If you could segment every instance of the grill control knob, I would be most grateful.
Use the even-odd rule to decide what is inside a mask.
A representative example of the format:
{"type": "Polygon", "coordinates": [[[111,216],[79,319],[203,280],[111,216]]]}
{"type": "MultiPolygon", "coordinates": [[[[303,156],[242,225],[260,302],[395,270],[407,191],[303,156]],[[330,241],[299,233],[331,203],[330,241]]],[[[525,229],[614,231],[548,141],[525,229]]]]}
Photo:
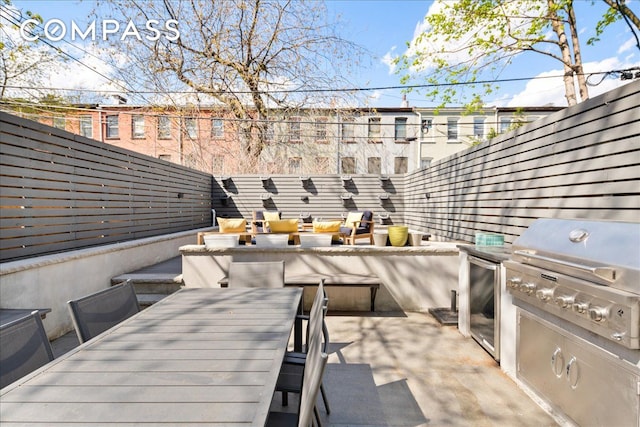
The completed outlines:
{"type": "Polygon", "coordinates": [[[508,281],[507,285],[511,288],[515,289],[519,288],[522,282],[522,279],[518,277],[513,277],[508,281]]]}
{"type": "Polygon", "coordinates": [[[600,307],[593,307],[588,310],[591,320],[598,322],[602,321],[607,317],[608,311],[606,308],[600,307]]]}
{"type": "Polygon", "coordinates": [[[555,303],[562,308],[567,308],[571,306],[574,300],[574,298],[570,296],[559,296],[555,298],[555,303]]]}
{"type": "Polygon", "coordinates": [[[573,311],[577,312],[578,313],[583,314],[587,311],[589,307],[589,303],[583,302],[578,302],[573,304],[573,311]]]}
{"type": "Polygon", "coordinates": [[[553,290],[548,288],[543,288],[545,289],[540,289],[536,291],[536,296],[539,300],[544,301],[549,301],[551,298],[553,294],[553,290]]]}
{"type": "Polygon", "coordinates": [[[525,283],[520,284],[520,291],[525,292],[523,293],[531,294],[535,291],[536,287],[537,286],[533,283],[529,282],[525,283]]]}

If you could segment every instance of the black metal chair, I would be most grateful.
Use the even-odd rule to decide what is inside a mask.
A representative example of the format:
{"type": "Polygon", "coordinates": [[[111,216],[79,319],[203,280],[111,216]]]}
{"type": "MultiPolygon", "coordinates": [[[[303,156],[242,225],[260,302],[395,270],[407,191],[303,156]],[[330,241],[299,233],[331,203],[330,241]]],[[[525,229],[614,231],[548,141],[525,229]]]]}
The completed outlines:
{"type": "Polygon", "coordinates": [[[23,377],[54,359],[53,353],[39,313],[36,309],[31,314],[8,323],[0,327],[0,389],[23,377]]]}
{"type": "Polygon", "coordinates": [[[321,426],[320,419],[316,406],[317,396],[320,389],[328,357],[322,347],[324,299],[324,290],[321,282],[310,313],[309,326],[309,337],[305,362],[302,366],[302,373],[301,378],[291,378],[292,383],[300,383],[298,391],[300,395],[298,411],[294,413],[271,412],[266,426],[310,426],[314,415],[318,426],[321,426]]]}
{"type": "Polygon", "coordinates": [[[123,283],[81,298],[80,299],[68,301],[69,308],[79,341],[83,343],[107,330],[140,311],[139,305],[132,282],[128,281],[123,283]]]}
{"type": "MultiPolygon", "coordinates": [[[[323,280],[321,279],[309,314],[309,316],[301,316],[308,320],[306,352],[287,352],[284,359],[281,369],[276,387],[276,391],[282,392],[282,398],[283,406],[288,406],[288,393],[301,393],[304,369],[307,362],[308,353],[311,347],[315,329],[320,328],[320,333],[318,344],[326,354],[329,342],[329,336],[328,329],[325,322],[325,316],[328,305],[328,300],[325,293],[323,280]]],[[[326,412],[330,415],[330,408],[327,394],[321,381],[320,390],[326,412]]]]}

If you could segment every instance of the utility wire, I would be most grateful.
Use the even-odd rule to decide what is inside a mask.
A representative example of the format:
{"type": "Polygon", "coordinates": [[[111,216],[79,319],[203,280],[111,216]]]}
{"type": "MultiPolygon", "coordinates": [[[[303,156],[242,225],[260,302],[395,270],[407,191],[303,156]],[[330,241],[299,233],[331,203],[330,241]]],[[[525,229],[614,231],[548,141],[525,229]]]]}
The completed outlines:
{"type": "MultiPolygon", "coordinates": [[[[134,90],[95,69],[69,53],[54,45],[44,38],[39,37],[38,40],[47,45],[55,51],[88,69],[100,76],[110,83],[121,88],[128,93],[135,94],[139,93],[134,90]]],[[[19,26],[23,23],[13,17],[8,13],[5,19],[9,22],[17,26],[19,26]]],[[[33,36],[37,35],[30,29],[24,27],[22,31],[26,31],[29,35],[33,36]]],[[[41,89],[45,90],[44,88],[30,87],[23,87],[23,89],[32,89],[36,90],[41,89]]],[[[101,59],[100,60],[105,64],[109,65],[101,59]]],[[[106,92],[97,90],[94,92],[106,92]]],[[[67,89],[71,91],[76,89],[67,89]]],[[[143,100],[147,101],[143,96],[143,100]]],[[[87,52],[80,48],[87,54],[87,52]]],[[[9,86],[4,86],[8,88],[9,86]]]]}
{"type": "MultiPolygon", "coordinates": [[[[452,83],[438,83],[407,85],[368,87],[309,89],[273,90],[267,91],[261,91],[261,93],[307,93],[330,92],[358,92],[383,90],[406,89],[414,89],[445,86],[459,86],[492,83],[499,83],[560,78],[565,77],[562,75],[552,75],[548,76],[526,77],[500,79],[458,82],[452,83]]],[[[80,89],[56,87],[39,87],[16,85],[7,85],[4,87],[15,89],[28,89],[51,90],[102,93],[121,93],[121,91],[113,90],[80,89]]],[[[191,91],[167,91],[167,92],[155,90],[156,91],[128,91],[128,93],[137,94],[154,94],[159,95],[171,93],[172,94],[221,94],[226,92],[224,91],[197,92],[191,91]]],[[[610,75],[619,75],[623,73],[636,70],[640,71],[640,67],[634,67],[626,69],[618,69],[606,71],[583,73],[588,78],[592,76],[601,75],[603,79],[610,75]]],[[[253,92],[249,91],[234,91],[234,93],[241,94],[249,94],[253,92]]]]}

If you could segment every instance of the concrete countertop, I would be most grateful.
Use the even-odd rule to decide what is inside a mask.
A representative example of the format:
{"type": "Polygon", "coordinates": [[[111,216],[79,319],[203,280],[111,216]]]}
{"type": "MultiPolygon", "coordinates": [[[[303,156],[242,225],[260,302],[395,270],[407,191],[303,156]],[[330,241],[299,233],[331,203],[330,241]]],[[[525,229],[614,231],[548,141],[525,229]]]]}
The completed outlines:
{"type": "Polygon", "coordinates": [[[441,242],[425,242],[420,246],[416,246],[394,247],[390,246],[348,245],[325,247],[302,248],[297,246],[291,246],[275,248],[261,248],[253,245],[228,248],[217,247],[207,248],[203,245],[186,245],[179,248],[181,254],[186,255],[222,255],[241,252],[243,253],[252,252],[258,253],[263,252],[276,253],[274,252],[295,253],[312,253],[320,255],[324,254],[329,255],[375,255],[379,254],[386,255],[457,255],[459,251],[455,243],[441,242]]]}
{"type": "Polygon", "coordinates": [[[511,249],[510,245],[496,246],[487,246],[465,245],[456,245],[460,250],[477,257],[483,259],[498,263],[502,262],[509,259],[511,255],[511,249]]]}

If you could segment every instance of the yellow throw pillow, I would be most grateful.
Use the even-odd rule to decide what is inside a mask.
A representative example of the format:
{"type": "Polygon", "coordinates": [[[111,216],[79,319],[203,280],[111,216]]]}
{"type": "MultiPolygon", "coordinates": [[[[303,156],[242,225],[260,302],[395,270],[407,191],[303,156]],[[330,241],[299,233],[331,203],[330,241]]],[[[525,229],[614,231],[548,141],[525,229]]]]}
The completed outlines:
{"type": "MultiPolygon", "coordinates": [[[[327,221],[321,222],[313,221],[313,233],[327,233],[331,232],[338,233],[342,224],[341,221],[327,221]]],[[[335,235],[331,237],[333,241],[337,241],[341,239],[339,235],[335,235]]]]}
{"type": "Polygon", "coordinates": [[[270,228],[269,227],[269,222],[272,221],[277,221],[281,220],[279,211],[263,211],[263,215],[264,221],[263,226],[265,231],[270,228]]]}
{"type": "Polygon", "coordinates": [[[341,221],[326,221],[324,222],[313,222],[313,232],[317,233],[338,232],[340,231],[341,221]]]}
{"type": "MultiPolygon", "coordinates": [[[[345,221],[345,225],[348,227],[352,227],[354,222],[356,222],[361,221],[363,214],[362,212],[349,212],[349,213],[345,221]]],[[[357,223],[356,225],[357,227],[361,224],[357,223]]]]}
{"type": "Polygon", "coordinates": [[[222,233],[246,233],[246,220],[243,218],[216,218],[219,225],[219,231],[222,233]]]}
{"type": "Polygon", "coordinates": [[[287,219],[285,220],[270,220],[269,223],[270,232],[275,233],[283,233],[298,232],[298,219],[287,219]]]}
{"type": "Polygon", "coordinates": [[[265,221],[276,221],[280,220],[280,213],[276,211],[263,211],[263,216],[265,221]]]}

